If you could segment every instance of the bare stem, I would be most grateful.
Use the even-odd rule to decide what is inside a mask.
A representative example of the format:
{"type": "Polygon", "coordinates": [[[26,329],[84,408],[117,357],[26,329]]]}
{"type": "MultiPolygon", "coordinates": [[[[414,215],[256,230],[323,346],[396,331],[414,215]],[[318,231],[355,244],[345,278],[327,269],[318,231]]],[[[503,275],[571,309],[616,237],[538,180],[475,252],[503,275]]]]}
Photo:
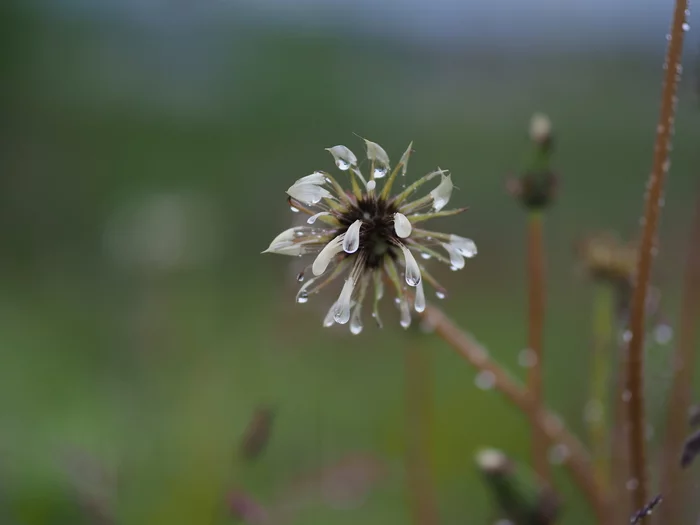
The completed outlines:
{"type": "Polygon", "coordinates": [[[666,429],[661,458],[661,488],[666,500],[660,510],[660,523],[678,523],[681,518],[680,509],[684,508],[684,504],[687,497],[687,477],[679,466],[679,455],[688,431],[688,412],[691,402],[692,390],[691,383],[696,361],[695,354],[695,344],[697,340],[697,323],[700,318],[700,189],[698,190],[692,223],[683,286],[683,294],[680,317],[678,342],[675,350],[673,362],[673,378],[671,390],[667,404],[668,408],[666,429]]]}
{"type": "Polygon", "coordinates": [[[597,484],[588,452],[578,439],[568,431],[561,419],[534,402],[533,395],[488,356],[488,352],[470,336],[461,330],[440,310],[433,305],[429,305],[423,315],[427,324],[462,357],[479,370],[489,372],[494,377],[494,387],[501,392],[530,418],[534,425],[538,427],[547,440],[549,444],[562,444],[568,452],[566,464],[577,484],[588,500],[597,518],[598,523],[607,524],[607,515],[608,505],[604,490],[597,484]]]}
{"type": "Polygon", "coordinates": [[[681,71],[682,50],[688,10],[688,0],[676,0],[674,13],[665,62],[664,84],[662,92],[660,113],[657,129],[652,168],[648,182],[642,231],[630,322],[631,338],[627,354],[627,389],[632,395],[628,404],[629,434],[629,449],[631,456],[631,471],[638,484],[633,491],[633,503],[638,509],[646,505],[648,493],[646,465],[644,398],[643,385],[643,372],[645,324],[645,308],[653,258],[655,250],[655,240],[665,179],[669,168],[669,152],[677,99],[676,93],[681,71]]]}
{"type": "MultiPolygon", "coordinates": [[[[528,346],[534,353],[536,357],[534,364],[528,371],[527,385],[536,406],[543,406],[543,338],[545,299],[545,277],[543,227],[542,213],[533,211],[529,213],[528,222],[527,249],[528,257],[527,265],[529,290],[528,295],[528,346]]],[[[541,430],[533,424],[531,437],[532,443],[532,454],[534,470],[545,484],[549,484],[551,475],[547,455],[547,441],[541,430]]]]}
{"type": "Polygon", "coordinates": [[[592,364],[590,375],[590,396],[584,417],[588,427],[589,443],[593,458],[597,481],[600,485],[605,487],[609,486],[610,463],[608,422],[608,413],[606,409],[609,402],[609,387],[612,361],[611,346],[614,317],[614,296],[613,291],[607,283],[596,284],[594,304],[592,364]]]}
{"type": "Polygon", "coordinates": [[[406,451],[406,466],[412,521],[413,525],[437,525],[439,520],[430,459],[431,442],[433,390],[432,373],[429,353],[414,342],[408,344],[405,351],[406,425],[407,444],[406,451]]]}

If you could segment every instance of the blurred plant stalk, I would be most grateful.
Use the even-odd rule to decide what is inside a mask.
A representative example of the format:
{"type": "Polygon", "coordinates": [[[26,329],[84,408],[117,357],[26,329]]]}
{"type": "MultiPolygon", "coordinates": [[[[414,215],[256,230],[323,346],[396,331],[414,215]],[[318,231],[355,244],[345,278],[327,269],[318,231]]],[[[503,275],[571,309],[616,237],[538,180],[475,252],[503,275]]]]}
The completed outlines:
{"type": "MultiPolygon", "coordinates": [[[[544,406],[543,379],[543,340],[545,305],[545,277],[543,216],[540,211],[530,211],[528,219],[528,284],[529,288],[528,297],[529,308],[528,319],[528,347],[534,352],[535,360],[533,364],[529,369],[527,383],[535,404],[544,406]]],[[[551,476],[547,454],[548,449],[546,437],[537,426],[532,425],[532,453],[534,470],[544,482],[549,483],[551,476]]]]}
{"type": "Polygon", "coordinates": [[[680,523],[683,509],[688,500],[688,473],[679,467],[679,456],[688,432],[688,417],[692,399],[692,381],[696,363],[697,324],[700,319],[700,186],[697,192],[691,227],[682,292],[682,300],[679,324],[679,336],[673,358],[673,376],[671,390],[668,400],[667,419],[660,464],[661,488],[666,502],[659,512],[659,523],[680,523]]]}
{"type": "Polygon", "coordinates": [[[687,20],[689,9],[687,0],[676,0],[664,65],[664,77],[660,111],[654,148],[652,167],[645,193],[645,205],[642,223],[641,241],[631,309],[630,326],[631,337],[626,355],[626,384],[631,397],[628,404],[629,437],[629,450],[631,457],[631,474],[634,481],[632,488],[634,508],[643,508],[648,502],[648,487],[646,441],[646,421],[644,407],[644,364],[645,310],[653,260],[656,253],[657,229],[661,211],[665,179],[670,168],[669,156],[677,102],[677,86],[681,77],[683,40],[688,27],[687,20]]]}
{"type": "Polygon", "coordinates": [[[439,519],[430,452],[432,448],[433,410],[434,394],[432,372],[432,359],[428,351],[419,344],[415,337],[405,347],[405,407],[406,429],[406,461],[407,489],[412,516],[412,524],[417,525],[438,525],[439,519]]]}
{"type": "Polygon", "coordinates": [[[597,481],[602,487],[608,487],[610,483],[610,448],[607,407],[610,400],[610,390],[612,355],[610,350],[614,331],[615,303],[614,292],[608,283],[596,283],[593,308],[593,342],[589,400],[585,410],[585,418],[597,481]]]}

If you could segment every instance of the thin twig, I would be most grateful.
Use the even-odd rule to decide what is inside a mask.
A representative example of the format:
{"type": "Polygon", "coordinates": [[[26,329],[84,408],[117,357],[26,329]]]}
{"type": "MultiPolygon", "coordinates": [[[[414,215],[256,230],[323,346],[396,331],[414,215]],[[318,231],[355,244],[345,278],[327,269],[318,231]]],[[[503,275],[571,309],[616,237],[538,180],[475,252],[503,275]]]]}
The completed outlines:
{"type": "Polygon", "coordinates": [[[429,353],[414,342],[408,344],[405,351],[406,425],[407,444],[406,451],[408,493],[413,516],[411,521],[415,525],[437,525],[439,521],[430,457],[431,443],[433,388],[429,353]]]}
{"type": "Polygon", "coordinates": [[[677,102],[677,85],[681,75],[682,49],[688,11],[688,0],[676,0],[668,47],[664,66],[665,70],[660,112],[655,143],[652,168],[648,182],[640,246],[630,322],[631,338],[627,354],[627,390],[632,394],[628,407],[628,417],[630,425],[629,442],[632,475],[637,481],[636,487],[633,491],[633,500],[638,509],[646,504],[648,491],[646,465],[643,372],[645,324],[645,308],[653,258],[655,251],[655,241],[663,194],[664,183],[669,167],[668,158],[677,102]]]}
{"type": "Polygon", "coordinates": [[[596,284],[594,303],[593,336],[592,361],[590,375],[590,398],[586,406],[585,420],[588,427],[590,447],[592,453],[598,484],[608,487],[610,479],[610,456],[608,422],[608,410],[610,379],[613,360],[611,354],[611,345],[615,315],[614,310],[614,291],[608,282],[596,284]]]}
{"type": "Polygon", "coordinates": [[[673,377],[671,390],[667,403],[668,407],[666,425],[666,429],[661,458],[661,488],[666,497],[666,505],[660,510],[660,523],[678,523],[687,495],[687,475],[679,468],[678,458],[688,431],[688,414],[691,403],[692,389],[691,384],[696,361],[695,352],[697,337],[697,323],[700,318],[700,189],[699,187],[692,222],[683,286],[683,293],[679,325],[679,334],[673,361],[673,377]]]}
{"type": "MultiPolygon", "coordinates": [[[[543,340],[545,297],[543,222],[542,213],[538,211],[531,211],[528,218],[527,253],[528,283],[529,287],[528,296],[528,347],[533,351],[536,358],[533,364],[528,371],[527,385],[536,406],[543,406],[543,340]]],[[[550,468],[547,458],[547,445],[546,438],[535,424],[532,428],[531,440],[533,464],[533,468],[544,483],[549,484],[550,480],[550,468]]]]}
{"type": "Polygon", "coordinates": [[[532,395],[509,374],[490,358],[487,351],[471,337],[456,326],[443,312],[432,305],[428,305],[423,315],[427,324],[460,355],[479,370],[492,374],[495,388],[500,391],[528,416],[546,437],[550,444],[562,444],[568,453],[566,464],[576,482],[589,502],[599,523],[606,524],[610,522],[606,519],[608,506],[605,493],[596,482],[594,473],[588,452],[578,439],[569,432],[559,417],[535,404],[532,395]]]}

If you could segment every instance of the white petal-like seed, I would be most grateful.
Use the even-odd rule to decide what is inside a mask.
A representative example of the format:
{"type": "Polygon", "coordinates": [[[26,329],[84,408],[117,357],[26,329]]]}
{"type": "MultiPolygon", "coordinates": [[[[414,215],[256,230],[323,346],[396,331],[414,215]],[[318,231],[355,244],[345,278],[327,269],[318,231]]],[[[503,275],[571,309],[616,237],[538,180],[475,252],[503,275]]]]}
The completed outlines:
{"type": "Polygon", "coordinates": [[[328,212],[323,211],[325,212],[320,212],[308,218],[307,221],[308,224],[314,224],[319,217],[332,214],[328,212]]]}
{"type": "Polygon", "coordinates": [[[342,251],[343,233],[330,241],[321,251],[317,256],[312,265],[312,273],[317,276],[318,276],[324,273],[333,258],[342,251]]]}
{"type": "Polygon", "coordinates": [[[473,240],[455,235],[450,235],[450,244],[463,256],[467,258],[471,258],[478,254],[476,245],[473,240]]]}
{"type": "Polygon", "coordinates": [[[310,205],[316,204],[324,198],[332,198],[332,196],[328,190],[319,185],[307,182],[303,182],[299,183],[296,183],[287,190],[287,194],[293,198],[305,204],[310,205]]]}
{"type": "Polygon", "coordinates": [[[446,250],[450,258],[451,265],[456,269],[461,269],[465,266],[465,262],[464,258],[460,252],[452,245],[447,243],[442,243],[443,248],[446,250]]]}
{"type": "Polygon", "coordinates": [[[275,245],[280,244],[291,241],[295,238],[295,234],[296,228],[292,227],[282,232],[273,239],[268,248],[264,251],[262,253],[272,252],[275,245]]]}
{"type": "Polygon", "coordinates": [[[414,302],[414,307],[416,312],[420,313],[424,311],[426,307],[426,302],[424,290],[422,281],[417,284],[416,291],[414,302]]]}
{"type": "Polygon", "coordinates": [[[441,176],[441,183],[429,193],[433,200],[433,207],[435,211],[440,211],[449,201],[453,188],[453,183],[449,174],[441,176]]]}
{"type": "Polygon", "coordinates": [[[330,148],[325,148],[333,155],[336,164],[338,168],[344,171],[349,169],[352,166],[357,166],[357,158],[353,152],[345,146],[341,145],[337,145],[330,148]]]}
{"type": "Polygon", "coordinates": [[[406,246],[400,245],[405,259],[405,277],[406,283],[410,286],[417,286],[421,281],[421,273],[420,268],[414,256],[406,246]]]}
{"type": "Polygon", "coordinates": [[[412,231],[412,226],[410,222],[406,216],[398,212],[394,214],[394,228],[396,233],[398,237],[403,238],[409,237],[412,231]]]}
{"type": "Polygon", "coordinates": [[[335,302],[330,308],[327,313],[323,321],[323,326],[326,327],[330,327],[334,325],[335,323],[334,314],[336,306],[335,302]]]}
{"type": "Polygon", "coordinates": [[[334,321],[340,324],[346,324],[350,318],[352,294],[355,286],[355,282],[350,276],[345,282],[345,283],[338,299],[335,305],[334,312],[334,321]]]}
{"type": "Polygon", "coordinates": [[[367,147],[367,159],[374,162],[375,166],[375,169],[373,174],[374,178],[383,178],[387,173],[390,162],[388,155],[384,149],[376,143],[365,139],[367,147]]]}
{"type": "Polygon", "coordinates": [[[346,253],[353,253],[357,251],[359,247],[360,241],[360,232],[362,224],[362,221],[358,219],[349,227],[345,234],[343,241],[342,248],[346,253]]]}
{"type": "Polygon", "coordinates": [[[319,172],[314,172],[314,173],[301,178],[296,181],[295,184],[304,183],[308,183],[318,185],[322,185],[327,182],[325,173],[319,172]]]}

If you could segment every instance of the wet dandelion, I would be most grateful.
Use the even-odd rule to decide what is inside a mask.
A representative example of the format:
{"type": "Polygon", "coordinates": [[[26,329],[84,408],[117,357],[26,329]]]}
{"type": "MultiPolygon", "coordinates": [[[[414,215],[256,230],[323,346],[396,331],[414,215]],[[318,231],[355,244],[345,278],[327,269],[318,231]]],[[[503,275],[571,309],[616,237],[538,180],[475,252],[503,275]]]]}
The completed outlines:
{"type": "Polygon", "coordinates": [[[444,210],[451,197],[453,185],[449,172],[439,169],[427,174],[395,195],[390,193],[398,176],[405,177],[411,150],[410,144],[392,171],[387,153],[376,143],[366,140],[369,177],[362,175],[356,155],[344,145],[327,148],[339,169],[349,174],[351,190],[347,191],[331,174],[318,171],[297,180],[287,191],[292,209],[308,214],[307,225],[292,227],[275,238],[265,252],[294,256],[317,254],[309,269],[314,276],[304,282],[297,295],[297,302],[305,304],[310,296],[341,276],[345,275],[342,291],[323,321],[324,326],[350,323],[350,331],[356,335],[363,330],[362,309],[371,283],[374,291],[372,316],[381,327],[378,306],[384,294],[384,278],[393,286],[400,313],[400,323],[405,329],[411,324],[410,297],[417,312],[422,312],[426,305],[423,281],[427,281],[435,289],[437,297],[445,297],[444,289],[417,259],[436,259],[456,270],[465,267],[465,258],[476,256],[477,248],[471,239],[421,228],[422,223],[430,219],[460,214],[467,208],[444,210]],[[423,184],[438,179],[438,185],[425,196],[410,200],[423,184]],[[386,182],[381,189],[377,181],[386,177],[386,182]],[[416,293],[408,294],[408,287],[414,288],[416,293]]]}

